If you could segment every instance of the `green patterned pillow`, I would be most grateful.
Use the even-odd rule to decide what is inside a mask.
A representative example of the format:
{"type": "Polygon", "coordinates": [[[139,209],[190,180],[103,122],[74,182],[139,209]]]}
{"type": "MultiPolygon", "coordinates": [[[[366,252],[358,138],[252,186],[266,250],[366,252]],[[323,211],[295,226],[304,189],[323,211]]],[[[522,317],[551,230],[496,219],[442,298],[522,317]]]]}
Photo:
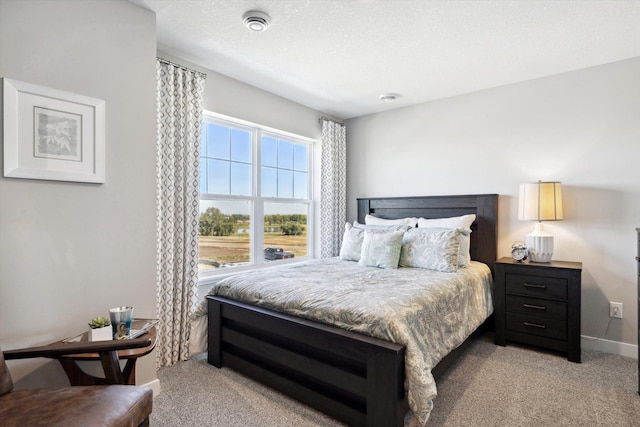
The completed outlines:
{"type": "Polygon", "coordinates": [[[439,231],[434,231],[434,229],[424,229],[418,228],[410,230],[404,235],[399,263],[400,266],[422,268],[446,272],[456,272],[458,269],[458,258],[461,241],[464,231],[460,229],[454,229],[439,231]]]}
{"type": "Polygon", "coordinates": [[[345,223],[345,230],[339,255],[340,259],[350,261],[359,261],[360,259],[361,249],[364,236],[364,229],[354,227],[349,223],[345,223]]]}
{"type": "Polygon", "coordinates": [[[396,231],[384,232],[369,230],[365,230],[359,264],[364,266],[368,266],[389,269],[397,269],[401,250],[404,231],[396,231]]]}

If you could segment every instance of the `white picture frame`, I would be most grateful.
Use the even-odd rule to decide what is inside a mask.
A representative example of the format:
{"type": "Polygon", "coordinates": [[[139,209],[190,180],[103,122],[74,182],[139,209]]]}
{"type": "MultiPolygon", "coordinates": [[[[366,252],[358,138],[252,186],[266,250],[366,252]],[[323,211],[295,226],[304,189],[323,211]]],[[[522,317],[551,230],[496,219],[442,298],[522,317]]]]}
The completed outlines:
{"type": "Polygon", "coordinates": [[[19,178],[96,183],[105,183],[105,101],[98,99],[5,78],[3,82],[3,124],[4,176],[10,178],[19,178]]]}

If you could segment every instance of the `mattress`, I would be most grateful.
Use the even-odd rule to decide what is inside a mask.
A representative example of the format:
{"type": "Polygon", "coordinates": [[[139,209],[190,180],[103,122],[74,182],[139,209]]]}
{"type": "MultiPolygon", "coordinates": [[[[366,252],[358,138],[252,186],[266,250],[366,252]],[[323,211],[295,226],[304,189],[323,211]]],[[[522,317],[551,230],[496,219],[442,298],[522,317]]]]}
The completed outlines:
{"type": "MultiPolygon", "coordinates": [[[[431,370],[441,359],[458,346],[492,313],[492,275],[487,265],[472,261],[468,267],[451,273],[415,268],[382,269],[362,266],[356,262],[330,258],[236,275],[222,280],[213,287],[208,294],[223,296],[235,300],[405,345],[405,384],[410,410],[407,425],[425,425],[438,390],[431,370]]],[[[206,299],[198,307],[192,319],[202,327],[192,329],[192,341],[203,343],[206,339],[206,304],[206,299]]]]}

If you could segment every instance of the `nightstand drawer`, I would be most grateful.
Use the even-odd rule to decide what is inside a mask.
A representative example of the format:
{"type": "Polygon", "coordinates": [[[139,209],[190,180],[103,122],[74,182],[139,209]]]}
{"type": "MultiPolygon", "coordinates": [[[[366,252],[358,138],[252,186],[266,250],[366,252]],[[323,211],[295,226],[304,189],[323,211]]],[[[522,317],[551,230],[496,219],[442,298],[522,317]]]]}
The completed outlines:
{"type": "Polygon", "coordinates": [[[514,274],[506,273],[506,292],[510,294],[516,294],[525,295],[542,298],[557,299],[567,300],[567,280],[562,278],[545,277],[530,275],[514,274]]]}
{"type": "Polygon", "coordinates": [[[542,336],[562,340],[567,340],[567,322],[531,316],[506,313],[507,323],[507,329],[532,335],[542,336]]]}
{"type": "Polygon", "coordinates": [[[565,302],[556,301],[511,295],[506,295],[506,310],[508,313],[519,314],[529,316],[534,316],[547,319],[554,319],[566,321],[567,311],[567,307],[565,302]]]}

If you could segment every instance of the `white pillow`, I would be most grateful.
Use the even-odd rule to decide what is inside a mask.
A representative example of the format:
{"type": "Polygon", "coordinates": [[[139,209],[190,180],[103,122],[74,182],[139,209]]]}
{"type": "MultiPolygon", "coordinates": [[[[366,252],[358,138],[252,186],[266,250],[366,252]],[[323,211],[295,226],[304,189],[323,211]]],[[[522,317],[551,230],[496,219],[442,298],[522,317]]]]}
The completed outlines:
{"type": "Polygon", "coordinates": [[[404,235],[399,263],[400,266],[407,267],[422,268],[445,272],[455,272],[459,269],[458,261],[460,242],[463,231],[460,229],[446,229],[419,228],[407,231],[404,235]]]}
{"type": "Polygon", "coordinates": [[[369,230],[364,230],[364,236],[359,264],[364,266],[368,266],[389,269],[396,269],[398,266],[404,233],[404,231],[394,231],[384,232],[369,230]]]}
{"type": "Polygon", "coordinates": [[[418,221],[418,227],[420,228],[461,229],[469,232],[461,235],[460,248],[460,255],[458,265],[460,267],[464,267],[468,266],[471,260],[470,253],[470,240],[471,226],[477,217],[474,213],[457,217],[431,219],[419,218],[418,221]]]}
{"type": "Polygon", "coordinates": [[[367,214],[365,217],[365,225],[406,225],[412,227],[416,227],[418,220],[417,218],[413,217],[404,218],[400,219],[388,219],[380,218],[367,214]]]}
{"type": "Polygon", "coordinates": [[[418,220],[418,228],[446,228],[453,229],[457,228],[464,229],[470,229],[472,224],[476,218],[476,214],[469,214],[464,216],[445,218],[430,219],[420,218],[418,220]]]}
{"type": "Polygon", "coordinates": [[[339,255],[340,259],[350,261],[359,261],[361,252],[362,244],[364,236],[364,229],[352,227],[351,223],[345,223],[345,230],[339,255]]]}
{"type": "Polygon", "coordinates": [[[362,224],[357,221],[353,221],[353,227],[356,228],[371,230],[386,231],[406,231],[412,228],[415,228],[415,226],[412,226],[400,224],[392,225],[394,224],[388,225],[368,225],[362,224]]]}

